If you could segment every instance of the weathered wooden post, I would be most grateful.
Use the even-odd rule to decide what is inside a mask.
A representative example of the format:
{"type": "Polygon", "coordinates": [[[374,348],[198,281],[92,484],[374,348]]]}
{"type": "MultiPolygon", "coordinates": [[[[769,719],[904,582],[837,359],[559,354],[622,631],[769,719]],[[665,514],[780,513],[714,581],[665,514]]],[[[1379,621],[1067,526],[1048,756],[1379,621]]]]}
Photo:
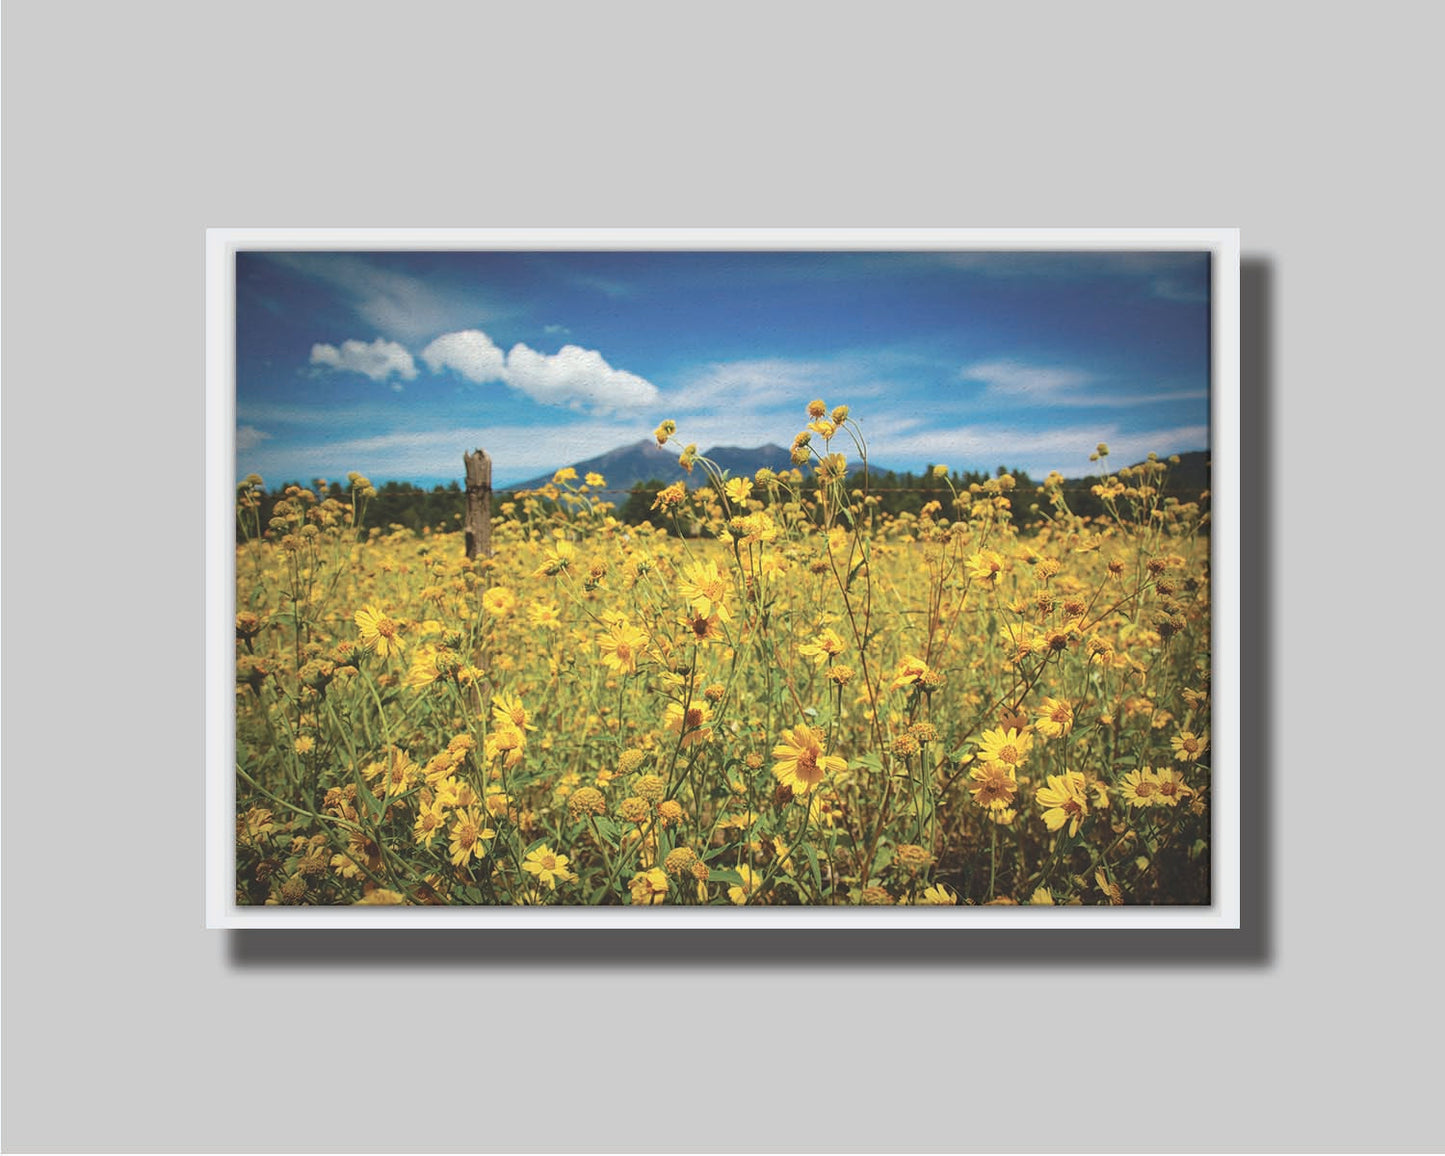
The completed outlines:
{"type": "Polygon", "coordinates": [[[467,506],[465,528],[465,542],[466,556],[470,559],[479,556],[490,557],[492,553],[491,532],[492,462],[486,451],[479,448],[473,453],[464,454],[467,506]]]}

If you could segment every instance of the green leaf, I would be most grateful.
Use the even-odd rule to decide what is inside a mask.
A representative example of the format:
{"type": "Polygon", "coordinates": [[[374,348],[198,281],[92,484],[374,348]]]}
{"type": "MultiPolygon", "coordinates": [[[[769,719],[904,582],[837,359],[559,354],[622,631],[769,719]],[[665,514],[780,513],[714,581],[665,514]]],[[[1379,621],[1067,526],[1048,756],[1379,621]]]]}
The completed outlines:
{"type": "Polygon", "coordinates": [[[881,876],[883,871],[893,860],[893,849],[885,846],[880,846],[877,851],[870,872],[870,879],[881,876]]]}
{"type": "Polygon", "coordinates": [[[353,769],[353,773],[356,778],[357,786],[357,796],[365,800],[367,809],[374,823],[380,824],[385,812],[386,803],[385,794],[380,798],[376,797],[361,777],[359,770],[353,769]]]}
{"type": "Polygon", "coordinates": [[[821,875],[816,850],[810,843],[804,843],[801,850],[808,861],[817,894],[821,895],[822,891],[821,875]]]}

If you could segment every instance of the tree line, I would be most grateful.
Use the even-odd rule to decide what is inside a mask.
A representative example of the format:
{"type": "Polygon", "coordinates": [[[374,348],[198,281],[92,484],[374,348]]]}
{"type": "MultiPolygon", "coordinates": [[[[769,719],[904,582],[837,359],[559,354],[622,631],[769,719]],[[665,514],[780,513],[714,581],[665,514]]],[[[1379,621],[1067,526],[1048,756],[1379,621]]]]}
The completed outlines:
{"type": "MultiPolygon", "coordinates": [[[[998,466],[993,475],[980,471],[952,471],[944,477],[930,467],[921,473],[872,470],[866,480],[860,471],[848,477],[849,488],[867,488],[881,514],[897,515],[906,512],[916,515],[930,502],[939,502],[944,517],[953,517],[952,494],[1008,473],[1017,483],[1009,495],[1016,524],[1024,528],[1047,517],[1048,505],[1037,492],[1038,484],[1026,471],[998,466]]],[[[419,534],[428,527],[433,533],[461,530],[465,514],[466,494],[457,481],[427,488],[406,482],[389,481],[377,487],[375,495],[367,499],[364,523],[369,532],[382,532],[398,526],[419,534]]],[[[674,529],[652,509],[657,495],[668,483],[655,479],[633,486],[624,500],[615,503],[617,519],[630,525],[648,521],[674,529]]],[[[1096,516],[1104,512],[1101,501],[1089,491],[1099,479],[1092,477],[1068,482],[1065,487],[1070,507],[1078,515],[1096,516]]],[[[349,500],[347,488],[340,483],[314,479],[308,487],[321,499],[349,500]]],[[[262,527],[266,525],[286,485],[260,495],[262,527]]],[[[493,517],[500,516],[502,504],[514,500],[513,492],[501,489],[492,494],[493,517]]],[[[1183,501],[1195,500],[1199,494],[1170,484],[1169,491],[1183,501]]],[[[816,497],[818,482],[806,476],[802,487],[804,498],[816,497]]],[[[237,541],[244,537],[238,525],[237,541]]]]}

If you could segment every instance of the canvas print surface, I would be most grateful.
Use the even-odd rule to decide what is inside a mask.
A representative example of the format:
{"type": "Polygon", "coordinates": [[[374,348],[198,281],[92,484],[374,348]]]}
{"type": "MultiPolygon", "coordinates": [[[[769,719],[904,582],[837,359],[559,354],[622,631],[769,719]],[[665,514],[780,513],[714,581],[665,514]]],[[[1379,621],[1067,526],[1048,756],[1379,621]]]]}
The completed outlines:
{"type": "Polygon", "coordinates": [[[235,257],[235,904],[242,905],[913,906],[1211,903],[1211,265],[1208,251],[245,251],[235,257]]]}

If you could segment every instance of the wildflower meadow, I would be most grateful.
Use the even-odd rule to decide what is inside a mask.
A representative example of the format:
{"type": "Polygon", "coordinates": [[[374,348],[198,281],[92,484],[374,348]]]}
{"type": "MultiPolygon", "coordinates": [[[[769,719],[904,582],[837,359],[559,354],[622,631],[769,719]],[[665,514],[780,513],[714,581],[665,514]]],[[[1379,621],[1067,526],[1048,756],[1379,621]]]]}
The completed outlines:
{"type": "Polygon", "coordinates": [[[677,453],[689,479],[659,489],[646,522],[621,522],[601,476],[563,468],[543,487],[504,496],[496,511],[490,556],[469,558],[458,526],[370,526],[371,481],[357,473],[334,490],[288,486],[263,519],[264,480],[252,474],[236,490],[236,903],[247,905],[763,905],[1206,904],[1211,901],[1209,492],[1175,492],[1167,459],[1114,468],[1101,444],[1093,515],[1077,515],[1058,473],[1026,489],[1008,474],[964,484],[938,465],[939,496],[916,513],[885,513],[868,471],[867,416],[815,401],[800,413],[790,469],[730,477],[665,420],[655,439],[677,453]]]}

